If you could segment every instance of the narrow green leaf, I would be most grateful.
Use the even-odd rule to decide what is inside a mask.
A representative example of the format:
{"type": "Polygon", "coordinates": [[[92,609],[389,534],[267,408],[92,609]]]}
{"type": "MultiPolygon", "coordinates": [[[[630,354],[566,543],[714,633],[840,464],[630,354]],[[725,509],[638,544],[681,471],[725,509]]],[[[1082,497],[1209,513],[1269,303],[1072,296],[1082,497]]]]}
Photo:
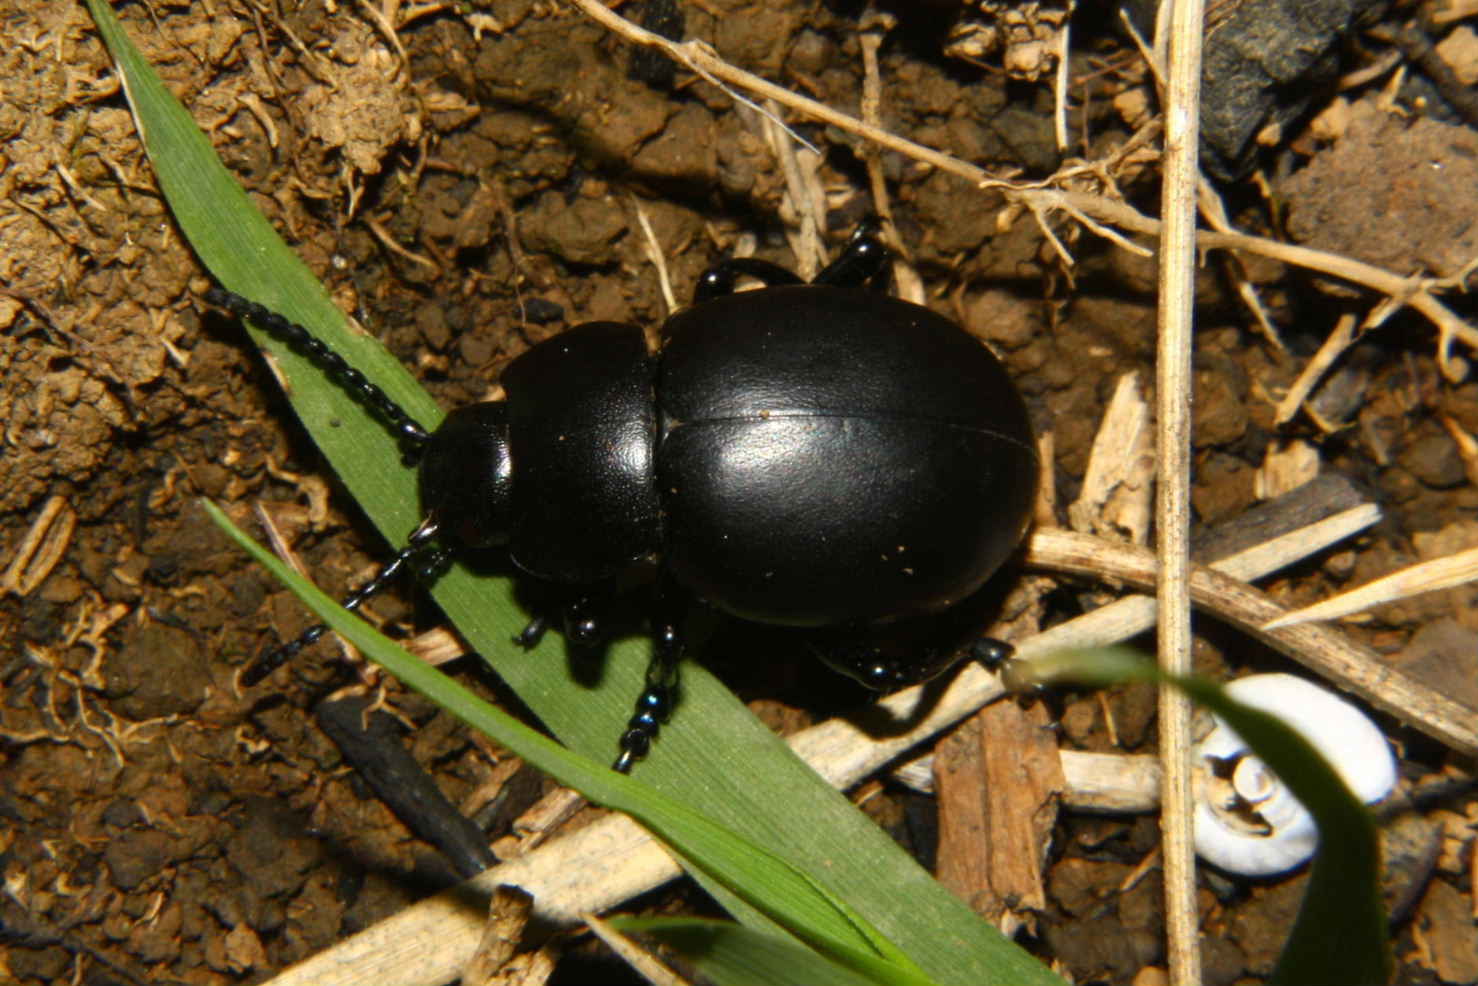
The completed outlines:
{"type": "Polygon", "coordinates": [[[806,983],[824,983],[830,986],[876,986],[887,981],[884,977],[863,975],[853,967],[841,966],[789,941],[731,923],[693,918],[613,918],[610,925],[623,932],[643,935],[655,939],[698,967],[706,977],[721,986],[793,986],[806,983]]]}

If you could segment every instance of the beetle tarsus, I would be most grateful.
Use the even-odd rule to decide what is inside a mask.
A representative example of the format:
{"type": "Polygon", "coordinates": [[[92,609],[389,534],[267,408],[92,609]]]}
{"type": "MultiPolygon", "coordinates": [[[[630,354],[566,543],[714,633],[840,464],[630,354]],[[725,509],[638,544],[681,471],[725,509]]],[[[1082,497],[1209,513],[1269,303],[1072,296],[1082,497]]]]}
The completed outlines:
{"type": "Polygon", "coordinates": [[[992,637],[982,636],[975,639],[970,646],[970,657],[989,671],[998,671],[1015,656],[1015,648],[1011,643],[992,637]]]}
{"type": "Polygon", "coordinates": [[[620,739],[620,753],[612,768],[621,773],[627,773],[635,762],[644,758],[672,712],[678,679],[678,667],[686,645],[679,625],[682,617],[679,592],[664,583],[657,588],[653,611],[653,653],[646,672],[645,687],[635,704],[635,711],[620,739]]]}
{"type": "Polygon", "coordinates": [[[988,671],[997,674],[1007,693],[1028,704],[1046,691],[1046,687],[1038,678],[1029,661],[1016,658],[1014,647],[1007,642],[988,637],[980,637],[970,647],[970,657],[988,671]]]}
{"type": "Polygon", "coordinates": [[[542,615],[533,615],[519,633],[514,635],[510,638],[513,643],[524,650],[530,650],[538,646],[548,629],[547,619],[542,615]]]}
{"type": "Polygon", "coordinates": [[[882,236],[882,220],[875,216],[870,216],[858,225],[836,258],[812,279],[811,284],[859,288],[866,286],[883,273],[890,256],[889,250],[882,236]]]}
{"type": "Polygon", "coordinates": [[[568,601],[564,606],[563,621],[566,638],[572,643],[581,647],[589,647],[598,643],[605,637],[605,623],[600,602],[593,595],[581,594],[568,601]]]}

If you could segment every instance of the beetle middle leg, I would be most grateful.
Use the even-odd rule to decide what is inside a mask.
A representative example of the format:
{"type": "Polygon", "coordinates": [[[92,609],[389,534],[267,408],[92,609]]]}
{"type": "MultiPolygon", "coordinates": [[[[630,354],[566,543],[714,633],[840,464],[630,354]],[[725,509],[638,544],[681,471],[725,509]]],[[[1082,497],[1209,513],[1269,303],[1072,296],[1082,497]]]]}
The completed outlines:
{"type": "MultiPolygon", "coordinates": [[[[560,597],[557,607],[566,639],[577,646],[586,647],[599,643],[606,634],[606,609],[612,592],[603,582],[599,587],[581,586],[560,597]]],[[[549,628],[549,618],[543,612],[536,612],[520,632],[512,636],[511,641],[527,651],[539,644],[549,628]]]]}
{"type": "Polygon", "coordinates": [[[678,679],[678,668],[686,645],[681,626],[683,616],[682,593],[664,580],[656,587],[651,617],[653,650],[646,672],[644,688],[635,705],[635,711],[620,739],[620,753],[611,767],[619,773],[628,773],[635,762],[645,757],[652,743],[671,714],[675,701],[678,679]]]}

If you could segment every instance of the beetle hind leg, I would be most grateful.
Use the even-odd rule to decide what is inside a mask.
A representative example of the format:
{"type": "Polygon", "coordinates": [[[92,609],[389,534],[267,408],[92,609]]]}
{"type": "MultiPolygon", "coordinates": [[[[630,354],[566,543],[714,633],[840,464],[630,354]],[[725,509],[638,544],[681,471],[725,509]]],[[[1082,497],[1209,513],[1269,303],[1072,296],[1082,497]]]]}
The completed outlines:
{"type": "MultiPolygon", "coordinates": [[[[858,225],[836,258],[814,277],[810,284],[860,288],[870,286],[877,290],[885,290],[887,285],[887,264],[890,254],[882,235],[882,221],[876,216],[869,216],[858,225]]],[[[694,304],[734,294],[739,277],[751,277],[770,287],[807,284],[795,273],[768,261],[751,257],[731,257],[719,261],[705,270],[699,278],[694,291],[694,304]]]]}
{"type": "Polygon", "coordinates": [[[843,627],[811,631],[807,639],[823,663],[875,691],[886,693],[931,680],[964,659],[973,660],[992,672],[1003,672],[1021,663],[1014,660],[1015,649],[1010,643],[978,634],[968,622],[968,614],[950,610],[942,614],[867,626],[843,627]]]}
{"type": "Polygon", "coordinates": [[[805,283],[799,276],[780,266],[758,258],[736,258],[731,257],[719,261],[705,270],[699,278],[694,290],[694,302],[698,303],[734,294],[739,277],[751,277],[770,287],[797,285],[805,283]]]}

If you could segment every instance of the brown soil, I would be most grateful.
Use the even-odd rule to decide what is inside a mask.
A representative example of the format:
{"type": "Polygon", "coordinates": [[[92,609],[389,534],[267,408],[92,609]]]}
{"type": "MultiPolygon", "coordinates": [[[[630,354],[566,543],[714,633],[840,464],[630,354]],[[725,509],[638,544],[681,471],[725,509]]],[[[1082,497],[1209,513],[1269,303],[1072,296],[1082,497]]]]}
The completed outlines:
{"type": "MultiPolygon", "coordinates": [[[[197,498],[265,505],[319,584],[336,592],[366,577],[383,550],[327,474],[238,325],[202,312],[200,269],[168,217],[104,49],[81,5],[0,0],[0,341],[0,412],[6,423],[0,478],[0,567],[9,566],[42,516],[55,516],[33,578],[10,569],[0,590],[0,929],[0,982],[256,981],[448,883],[452,872],[349,773],[306,709],[337,676],[342,654],[327,642],[306,653],[283,691],[238,692],[233,676],[252,654],[306,625],[302,609],[215,531],[197,498]]],[[[281,22],[254,3],[126,5],[128,31],[293,247],[449,407],[485,397],[507,359],[569,324],[600,318],[659,324],[665,309],[635,210],[647,215],[681,300],[704,267],[751,237],[759,255],[793,267],[780,216],[784,179],[754,120],[713,87],[681,75],[670,92],[628,78],[628,50],[557,4],[509,0],[482,14],[431,13],[399,28],[405,64],[358,4],[303,4],[281,22]]],[[[1200,289],[1194,505],[1202,525],[1230,520],[1257,500],[1254,476],[1270,450],[1303,438],[1326,469],[1356,476],[1388,512],[1379,529],[1268,586],[1300,605],[1478,539],[1474,460],[1454,435],[1478,432],[1478,384],[1439,373],[1430,326],[1401,313],[1347,354],[1316,397],[1324,428],[1305,414],[1275,430],[1272,409],[1344,309],[1363,313],[1372,298],[1324,295],[1307,277],[1246,257],[1245,268],[1286,337],[1287,353],[1258,335],[1219,263],[1207,266],[1200,289]]],[[[1124,372],[1153,380],[1153,264],[1062,226],[1078,264],[1069,276],[1028,217],[1003,222],[1000,199],[888,153],[882,159],[899,231],[934,305],[994,344],[1019,378],[1040,428],[1054,433],[1058,504],[1075,499],[1102,408],[1124,372]]],[[[1314,163],[1285,184],[1291,234],[1398,269],[1453,273],[1473,247],[1404,234],[1447,229],[1444,205],[1472,217],[1473,129],[1425,120],[1411,128],[1358,124],[1363,144],[1294,143],[1314,163]],[[1449,194],[1435,194],[1406,172],[1405,215],[1389,201],[1366,224],[1355,207],[1402,132],[1426,141],[1399,160],[1442,161],[1449,194]]],[[[1037,949],[1077,979],[1126,980],[1162,959],[1158,873],[1119,889],[1157,841],[1151,820],[1066,818],[1057,829],[1037,949]]],[[[1050,89],[940,58],[925,25],[906,24],[882,50],[885,126],[973,162],[1045,174],[1054,168],[1050,89]]],[[[706,39],[735,63],[854,113],[863,87],[857,23],[822,4],[714,0],[688,5],[687,36],[706,39]]],[[[1348,629],[1394,661],[1472,694],[1478,602],[1469,586],[1385,606],[1348,629]]],[[[1409,876],[1423,886],[1395,926],[1405,981],[1462,976],[1472,937],[1471,827],[1465,843],[1409,876]]],[[[1202,893],[1208,982],[1266,976],[1302,888],[1301,875],[1249,888],[1208,875],[1202,893]]],[[[394,693],[413,752],[457,802],[493,772],[486,749],[414,697],[394,693]]],[[[1142,78],[1118,40],[1098,38],[1073,65],[1095,157],[1129,136],[1110,100],[1142,78]]],[[[1065,741],[1081,749],[1151,750],[1144,694],[1132,689],[1062,709],[1065,741]]],[[[833,243],[872,207],[855,140],[803,122],[796,128],[821,148],[833,243]]],[[[889,792],[868,809],[925,853],[933,805],[889,792]]],[[[1211,673],[1280,666],[1270,655],[1211,629],[1199,657],[1211,673]]],[[[1412,778],[1451,766],[1440,748],[1392,724],[1412,778]]],[[[374,602],[376,620],[417,628],[431,618],[409,592],[374,602]]],[[[1267,231],[1269,209],[1240,189],[1227,204],[1241,228],[1267,231]]],[[[535,780],[510,804],[478,816],[496,839],[540,788],[535,780]]],[[[1154,209],[1154,169],[1117,174],[1126,195],[1154,209]]],[[[1474,820],[1472,795],[1439,806],[1474,820]]]]}

